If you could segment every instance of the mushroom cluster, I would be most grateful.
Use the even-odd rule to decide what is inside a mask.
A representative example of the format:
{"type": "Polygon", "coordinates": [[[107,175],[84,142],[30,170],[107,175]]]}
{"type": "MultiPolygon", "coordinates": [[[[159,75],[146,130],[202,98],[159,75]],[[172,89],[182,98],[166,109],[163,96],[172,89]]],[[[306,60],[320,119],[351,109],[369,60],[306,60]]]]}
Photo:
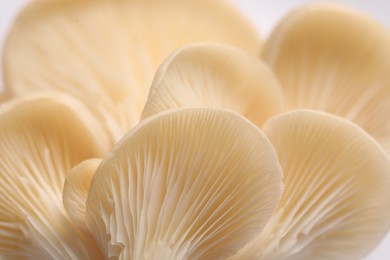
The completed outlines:
{"type": "Polygon", "coordinates": [[[249,22],[227,0],[34,0],[17,17],[6,40],[3,55],[3,71],[5,88],[0,98],[0,259],[122,259],[143,260],[220,259],[234,260],[266,259],[360,259],[368,255],[387,234],[390,226],[390,114],[390,32],[371,18],[348,7],[331,4],[310,4],[293,11],[281,21],[268,38],[263,40],[249,22]]]}

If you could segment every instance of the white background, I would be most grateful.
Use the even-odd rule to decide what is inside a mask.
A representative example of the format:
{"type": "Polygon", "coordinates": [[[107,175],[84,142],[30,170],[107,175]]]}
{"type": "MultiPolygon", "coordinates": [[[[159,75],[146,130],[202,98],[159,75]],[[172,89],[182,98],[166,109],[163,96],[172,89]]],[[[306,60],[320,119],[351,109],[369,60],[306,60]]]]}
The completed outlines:
{"type": "MultiPolygon", "coordinates": [[[[232,0],[253,22],[262,34],[262,35],[267,36],[280,18],[290,10],[297,7],[303,3],[312,2],[315,1],[303,0],[274,0],[270,1],[262,0],[232,0]]],[[[376,19],[389,28],[390,28],[390,1],[383,0],[376,0],[372,1],[368,0],[343,0],[338,2],[352,6],[365,12],[376,18],[376,19]]],[[[0,48],[2,47],[4,38],[12,22],[12,20],[20,9],[27,1],[25,0],[0,0],[0,48]]],[[[390,233],[386,238],[370,256],[365,259],[372,260],[390,260],[390,233]]]]}

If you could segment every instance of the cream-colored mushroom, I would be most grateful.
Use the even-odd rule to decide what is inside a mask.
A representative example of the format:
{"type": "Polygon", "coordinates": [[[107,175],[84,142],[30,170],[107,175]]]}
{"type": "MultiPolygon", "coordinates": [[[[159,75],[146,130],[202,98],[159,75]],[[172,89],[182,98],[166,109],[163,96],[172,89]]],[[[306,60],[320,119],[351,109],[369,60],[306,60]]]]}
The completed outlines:
{"type": "Polygon", "coordinates": [[[167,58],[157,72],[152,85],[148,100],[143,111],[142,118],[167,110],[182,107],[201,106],[221,108],[235,111],[243,115],[260,127],[269,117],[279,113],[283,110],[283,100],[281,91],[278,83],[270,69],[258,59],[236,48],[218,44],[193,44],[180,49],[167,58]]]}
{"type": "Polygon", "coordinates": [[[96,125],[91,123],[91,117],[80,102],[70,97],[59,95],[40,95],[17,99],[3,104],[0,110],[0,247],[0,259],[101,259],[101,254],[95,242],[91,236],[83,233],[74,225],[67,215],[62,203],[62,191],[66,173],[71,167],[88,158],[102,156],[107,148],[101,145],[99,137],[96,133],[96,125]]]}
{"type": "Polygon", "coordinates": [[[63,203],[66,210],[69,216],[77,227],[84,231],[84,232],[89,233],[88,227],[85,222],[86,206],[86,202],[92,180],[97,168],[102,160],[96,158],[94,159],[89,159],[80,163],[71,169],[66,177],[63,192],[63,203]]]}
{"type": "Polygon", "coordinates": [[[99,245],[108,258],[112,257],[122,259],[214,259],[223,258],[233,254],[262,230],[278,203],[282,191],[281,169],[275,152],[272,146],[258,128],[243,117],[235,113],[209,108],[185,108],[161,113],[144,121],[121,140],[115,149],[103,160],[96,173],[92,183],[87,201],[87,224],[99,245]]]}
{"type": "Polygon", "coordinates": [[[270,64],[281,83],[285,96],[286,102],[290,108],[307,108],[325,111],[338,115],[353,121],[362,127],[378,140],[389,153],[390,151],[390,121],[386,119],[390,113],[390,31],[366,15],[339,5],[309,4],[293,12],[280,22],[265,45],[262,56],[266,62],[270,64]]]}
{"type": "Polygon", "coordinates": [[[390,224],[390,161],[385,151],[362,129],[346,120],[329,114],[311,111],[295,111],[272,118],[265,125],[263,129],[277,151],[284,174],[285,189],[277,209],[259,238],[241,250],[235,259],[360,259],[374,249],[389,230],[390,224]]]}
{"type": "Polygon", "coordinates": [[[84,101],[106,125],[108,134],[116,141],[138,122],[147,97],[148,91],[156,69],[169,54],[185,44],[200,41],[209,41],[230,44],[244,49],[253,54],[260,50],[260,42],[256,31],[228,1],[219,0],[87,0],[60,0],[56,1],[34,1],[17,17],[6,42],[4,52],[4,74],[8,96],[19,95],[39,90],[58,90],[67,92],[84,101]]]}

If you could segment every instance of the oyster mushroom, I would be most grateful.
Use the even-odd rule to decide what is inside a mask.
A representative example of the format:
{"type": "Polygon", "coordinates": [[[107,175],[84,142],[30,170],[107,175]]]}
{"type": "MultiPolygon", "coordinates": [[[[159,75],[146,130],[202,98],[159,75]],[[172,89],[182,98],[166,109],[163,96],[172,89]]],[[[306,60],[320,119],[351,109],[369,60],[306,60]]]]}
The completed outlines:
{"type": "Polygon", "coordinates": [[[97,134],[97,128],[83,105],[71,97],[53,94],[23,97],[3,104],[0,109],[0,226],[0,258],[11,259],[100,259],[102,256],[93,238],[76,227],[68,216],[62,204],[62,193],[65,176],[69,169],[84,159],[102,156],[107,148],[102,145],[97,134]]]}
{"type": "Polygon", "coordinates": [[[186,108],[161,113],[145,120],[121,140],[116,147],[102,162],[98,168],[92,182],[86,205],[86,223],[106,257],[124,259],[210,259],[223,258],[233,254],[258,234],[264,227],[279,201],[282,189],[282,175],[279,163],[273,147],[257,127],[241,116],[231,112],[209,108],[186,108]]]}
{"type": "Polygon", "coordinates": [[[260,127],[268,118],[283,111],[283,99],[279,84],[269,67],[254,57],[237,48],[219,44],[202,44],[188,45],[174,52],[160,67],[156,73],[145,108],[142,114],[143,119],[151,115],[170,109],[193,106],[223,108],[240,113],[260,127]]]}
{"type": "Polygon", "coordinates": [[[340,5],[309,4],[293,12],[280,22],[265,44],[261,57],[271,66],[280,82],[282,87],[286,103],[289,109],[305,108],[319,110],[338,115],[356,123],[378,140],[385,149],[390,153],[390,121],[386,119],[390,113],[390,31],[369,17],[356,11],[340,5]]]}
{"type": "Polygon", "coordinates": [[[61,0],[57,1],[33,1],[17,18],[11,30],[5,45],[3,58],[6,95],[10,97],[32,92],[54,90],[64,91],[73,95],[86,103],[99,119],[103,121],[107,132],[113,143],[120,139],[126,132],[138,122],[145,103],[151,82],[156,69],[166,56],[181,46],[192,42],[203,41],[219,42],[233,45],[244,49],[253,54],[260,50],[260,42],[256,30],[227,1],[221,0],[208,1],[204,0],[84,0],[79,1],[61,0]]]}
{"type": "Polygon", "coordinates": [[[68,173],[66,177],[63,192],[63,201],[64,207],[75,225],[82,230],[87,233],[89,233],[89,230],[85,222],[86,208],[86,202],[92,180],[97,168],[102,160],[96,158],[94,159],[89,159],[82,162],[71,169],[68,173]]]}
{"type": "Polygon", "coordinates": [[[373,138],[356,125],[344,119],[325,113],[304,110],[291,112],[271,118],[262,128],[276,149],[283,170],[285,187],[282,197],[276,210],[264,230],[259,237],[244,248],[232,259],[361,259],[369,254],[385,236],[390,226],[390,161],[386,153],[373,138]]]}

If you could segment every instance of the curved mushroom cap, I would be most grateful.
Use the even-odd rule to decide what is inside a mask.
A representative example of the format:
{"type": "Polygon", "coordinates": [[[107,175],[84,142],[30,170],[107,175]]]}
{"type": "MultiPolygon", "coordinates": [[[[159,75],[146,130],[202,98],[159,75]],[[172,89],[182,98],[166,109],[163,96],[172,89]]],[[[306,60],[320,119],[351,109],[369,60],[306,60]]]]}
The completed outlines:
{"type": "Polygon", "coordinates": [[[223,258],[233,254],[262,230],[274,210],[280,198],[282,186],[282,173],[274,149],[258,128],[240,115],[230,112],[208,108],[180,109],[162,113],[145,121],[123,138],[114,151],[102,161],[93,179],[87,202],[87,224],[102,250],[107,256],[122,259],[212,259],[223,258]]]}
{"type": "Polygon", "coordinates": [[[142,118],[167,110],[175,108],[201,106],[221,108],[230,110],[240,113],[260,127],[267,118],[281,112],[283,108],[283,99],[279,84],[270,70],[263,62],[239,49],[223,45],[213,44],[194,44],[182,48],[171,55],[161,66],[157,72],[151,88],[148,100],[143,111],[142,118]]]}
{"type": "Polygon", "coordinates": [[[91,157],[101,156],[105,150],[97,141],[93,127],[89,122],[91,117],[77,100],[63,95],[38,95],[33,97],[27,97],[4,103],[0,110],[0,256],[11,259],[99,259],[101,255],[97,246],[92,238],[82,233],[72,222],[67,215],[62,203],[62,190],[66,174],[69,169],[81,161],[91,157]]]}
{"type": "Polygon", "coordinates": [[[374,249],[388,231],[390,226],[390,161],[384,150],[362,129],[346,120],[325,113],[310,111],[295,111],[272,118],[264,126],[264,131],[277,151],[284,174],[285,189],[277,209],[258,240],[241,252],[247,253],[236,259],[248,259],[254,255],[262,259],[361,259],[374,249]]]}
{"type": "Polygon", "coordinates": [[[87,226],[85,222],[86,214],[86,202],[90,188],[91,183],[97,169],[102,159],[95,158],[84,161],[72,168],[67,175],[65,181],[63,192],[63,201],[64,207],[75,225],[86,233],[90,233],[87,226]]]}
{"type": "Polygon", "coordinates": [[[282,20],[266,43],[262,55],[264,59],[273,69],[281,84],[287,104],[291,109],[300,108],[307,108],[325,111],[348,119],[356,123],[377,139],[386,150],[390,152],[390,120],[386,119],[390,113],[390,32],[371,18],[342,6],[318,4],[311,4],[297,10],[282,20]]]}
{"type": "Polygon", "coordinates": [[[59,0],[57,1],[34,1],[18,16],[6,42],[4,52],[4,74],[8,95],[13,96],[39,90],[50,90],[54,89],[67,92],[86,102],[104,122],[114,142],[138,122],[156,69],[168,55],[180,47],[191,42],[208,41],[230,44],[244,49],[254,54],[261,50],[257,32],[227,1],[221,0],[130,0],[59,0]]]}

